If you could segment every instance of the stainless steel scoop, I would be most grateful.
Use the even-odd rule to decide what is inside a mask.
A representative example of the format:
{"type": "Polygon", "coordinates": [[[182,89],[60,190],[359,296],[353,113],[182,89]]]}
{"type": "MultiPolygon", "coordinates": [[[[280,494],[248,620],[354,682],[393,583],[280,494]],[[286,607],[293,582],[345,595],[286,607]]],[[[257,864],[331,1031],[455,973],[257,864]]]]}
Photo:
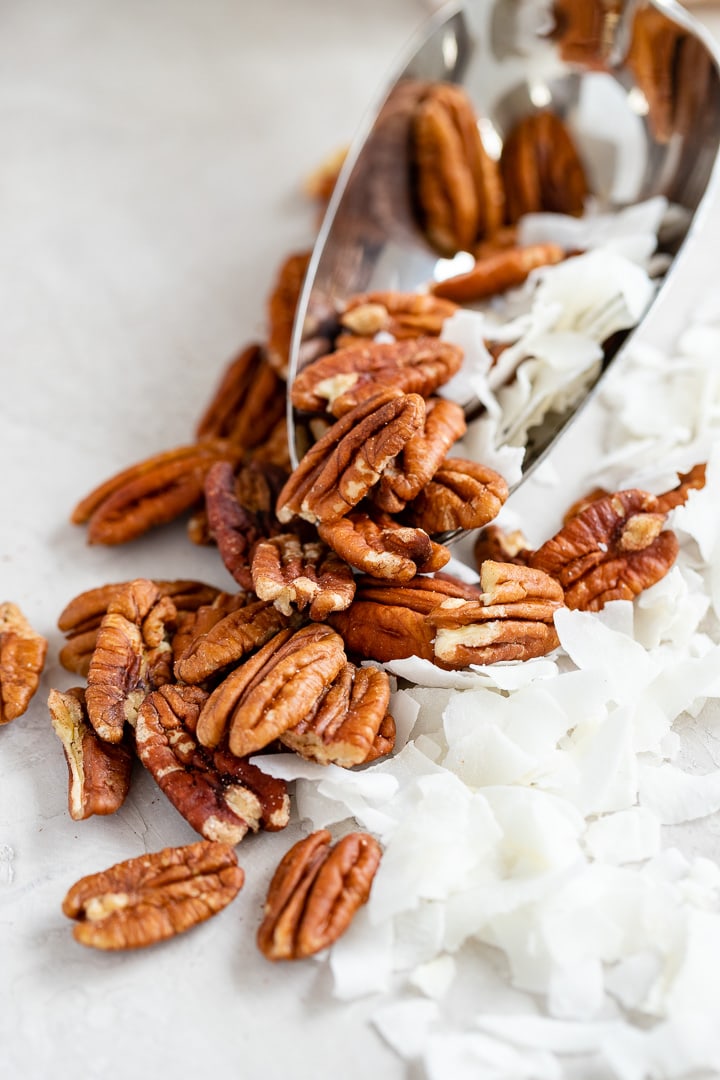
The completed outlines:
{"type": "MultiPolygon", "coordinates": [[[[415,215],[411,186],[410,127],[417,103],[429,80],[461,84],[474,103],[486,149],[499,156],[504,136],[521,117],[548,108],[563,118],[584,157],[591,188],[602,208],[617,209],[660,194],[685,211],[679,228],[666,247],[671,275],[684,239],[697,222],[700,205],[717,182],[720,135],[720,61],[707,31],[672,0],[468,0],[461,7],[441,11],[430,23],[383,100],[353,144],[320,229],[298,309],[289,365],[289,384],[303,365],[303,343],[317,311],[337,311],[353,293],[389,289],[412,291],[433,280],[439,256],[429,245],[415,215]]],[[[531,472],[577,412],[577,406],[531,437],[525,457],[523,480],[531,472]]],[[[289,404],[290,449],[295,465],[313,439],[306,422],[289,404]]],[[[628,335],[615,335],[605,346],[605,369],[627,342],[628,335]]]]}

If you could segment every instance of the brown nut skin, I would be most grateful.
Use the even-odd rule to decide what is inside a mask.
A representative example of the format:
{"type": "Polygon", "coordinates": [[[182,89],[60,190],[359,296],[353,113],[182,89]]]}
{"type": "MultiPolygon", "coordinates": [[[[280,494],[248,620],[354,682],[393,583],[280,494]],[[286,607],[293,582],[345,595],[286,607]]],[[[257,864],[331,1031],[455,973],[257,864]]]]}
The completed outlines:
{"type": "Polygon", "coordinates": [[[497,164],[486,152],[479,133],[477,118],[472,102],[460,87],[444,83],[430,84],[416,111],[411,138],[416,198],[422,222],[429,240],[441,253],[451,255],[460,250],[470,250],[477,240],[493,233],[503,222],[504,193],[497,164]]]}
{"type": "Polygon", "coordinates": [[[272,367],[283,379],[287,378],[289,352],[297,306],[311,254],[310,250],[289,255],[280,266],[267,306],[268,328],[267,356],[272,367]]]}
{"type": "Polygon", "coordinates": [[[367,400],[337,421],[308,451],[281,491],[277,503],[277,517],[282,522],[289,522],[298,516],[314,524],[337,521],[361,502],[414,434],[421,429],[425,419],[425,401],[417,394],[400,395],[393,391],[385,391],[367,400]]]}
{"type": "MultiPolygon", "coordinates": [[[[63,667],[74,673],[86,677],[97,640],[97,632],[110,603],[116,599],[130,582],[109,584],[85,591],[72,599],[63,610],[58,620],[58,628],[69,636],[66,645],[61,649],[59,658],[63,667]]],[[[191,580],[168,581],[155,579],[154,582],[161,596],[170,596],[179,614],[194,611],[200,607],[212,603],[221,591],[213,586],[191,580]]]]}
{"type": "Polygon", "coordinates": [[[310,412],[330,411],[338,419],[384,388],[405,394],[417,394],[428,398],[460,369],[463,354],[461,348],[433,337],[423,336],[392,343],[359,342],[323,357],[308,365],[297,375],[291,391],[292,402],[295,408],[310,412]]]}
{"type": "Polygon", "coordinates": [[[507,200],[507,220],[512,224],[525,214],[543,210],[579,216],[583,211],[589,187],[584,168],[569,132],[562,120],[552,113],[545,111],[521,119],[505,139],[500,164],[507,200]]]}
{"type": "Polygon", "coordinates": [[[192,508],[202,499],[205,475],[216,460],[236,460],[239,452],[228,440],[210,439],[199,443],[158,454],[121,472],[99,486],[75,507],[71,519],[76,524],[88,523],[88,542],[114,546],[135,539],[153,527],[166,524],[192,508]]]}
{"type": "Polygon", "coordinates": [[[323,621],[331,612],[348,608],[355,593],[355,580],[350,566],[332,550],[318,540],[303,543],[295,533],[286,533],[273,538],[259,541],[254,550],[251,569],[254,589],[260,599],[270,601],[282,613],[289,616],[293,610],[306,611],[312,621],[323,621]]]}
{"type": "Polygon", "coordinates": [[[394,722],[388,713],[390,698],[390,683],[387,673],[374,667],[358,668],[347,662],[314,711],[279,736],[281,743],[307,759],[347,767],[365,763],[371,754],[373,760],[382,754],[390,752],[394,743],[394,722]],[[383,748],[377,744],[377,737],[384,724],[383,748]]]}
{"type": "Polygon", "coordinates": [[[460,668],[473,664],[491,664],[499,661],[524,660],[547,654],[560,644],[553,623],[554,614],[563,604],[563,590],[553,578],[538,570],[506,563],[485,562],[481,569],[482,596],[477,600],[449,599],[429,613],[426,620],[437,631],[434,642],[434,661],[446,668],[460,668]]]}
{"type": "Polygon", "coordinates": [[[565,251],[556,244],[546,243],[503,250],[477,261],[471,270],[431,285],[432,292],[436,297],[456,301],[459,305],[481,301],[521,285],[534,270],[544,266],[557,264],[566,258],[565,251]]]}
{"type": "Polygon", "coordinates": [[[569,608],[598,611],[610,600],[619,599],[631,600],[646,588],[658,581],[670,570],[676,558],[679,545],[674,533],[668,530],[662,531],[665,515],[659,511],[657,498],[635,488],[596,500],[575,516],[552,538],[540,547],[530,558],[529,565],[555,577],[565,590],[565,603],[569,608]]]}
{"type": "Polygon", "coordinates": [[[706,463],[701,463],[694,466],[686,473],[678,473],[679,484],[669,491],[662,494],[657,497],[658,504],[657,508],[659,512],[666,513],[687,501],[690,491],[702,489],[705,485],[706,479],[706,463]]]}
{"type": "Polygon", "coordinates": [[[221,841],[233,845],[239,843],[250,829],[256,831],[261,828],[276,830],[284,828],[289,819],[289,801],[284,781],[267,776],[258,768],[220,748],[210,752],[199,745],[196,738],[197,719],[209,695],[198,687],[168,685],[148,695],[139,711],[135,734],[138,756],[170,801],[194,829],[207,840],[221,841]]]}
{"type": "Polygon", "coordinates": [[[313,624],[295,632],[285,630],[278,634],[242,665],[234,670],[213,692],[200,713],[197,729],[198,740],[210,748],[217,746],[227,733],[229,750],[238,757],[244,757],[261,750],[316,707],[317,702],[332,683],[346,662],[342,639],[329,626],[313,624]]]}
{"type": "Polygon", "coordinates": [[[122,806],[129,791],[133,756],[128,738],[116,746],[100,739],[88,721],[85,709],[85,691],[79,687],[63,692],[51,690],[48,701],[52,725],[62,743],[68,768],[68,809],[71,818],[76,821],[87,819],[91,816],[112,814],[122,806]]]}
{"type": "Polygon", "coordinates": [[[168,848],[119,863],[102,872],[85,876],[69,890],[62,904],[62,913],[75,921],[73,936],[82,944],[104,950],[118,950],[144,947],[175,936],[215,915],[233,900],[244,884],[244,874],[231,847],[222,843],[201,841],[184,847],[168,848]]]}
{"type": "Polygon", "coordinates": [[[394,291],[377,291],[363,294],[356,294],[348,300],[340,319],[341,326],[350,333],[343,345],[354,345],[353,335],[369,338],[380,332],[390,333],[398,340],[410,337],[427,336],[440,336],[445,320],[458,310],[457,304],[437,296],[419,293],[405,293],[394,291]]]}
{"type": "Polygon", "coordinates": [[[156,586],[149,579],[138,579],[127,585],[109,605],[98,632],[97,645],[89,665],[86,704],[90,722],[100,737],[112,743],[119,743],[123,736],[125,723],[134,723],[139,707],[147,693],[171,679],[172,653],[168,638],[168,626],[174,623],[176,612],[170,597],[161,597],[156,586]]]}
{"type": "Polygon", "coordinates": [[[17,605],[4,601],[0,606],[0,726],[10,722],[24,713],[37,689],[44,666],[48,641],[34,630],[17,605]]]}
{"type": "Polygon", "coordinates": [[[218,675],[250,653],[263,645],[289,624],[289,619],[267,601],[253,601],[229,612],[202,633],[196,633],[174,665],[175,678],[186,683],[199,684],[218,675]]]}
{"type": "Polygon", "coordinates": [[[479,571],[485,561],[503,562],[512,563],[516,565],[526,565],[532,552],[527,539],[519,529],[507,532],[497,525],[490,524],[479,532],[473,548],[473,554],[476,565],[479,571]]]}
{"type": "Polygon", "coordinates": [[[450,457],[446,459],[416,499],[407,506],[403,516],[406,522],[431,534],[441,533],[458,529],[470,530],[482,527],[495,518],[508,497],[509,489],[504,479],[497,473],[485,466],[459,458],[450,457]]]}
{"type": "Polygon", "coordinates": [[[281,860],[270,883],[264,911],[264,918],[257,935],[257,946],[266,958],[273,961],[302,959],[323,950],[337,940],[348,928],[357,910],[368,900],[373,879],[381,858],[381,849],[373,837],[363,833],[351,833],[333,846],[328,830],[319,830],[292,847],[281,860]]]}
{"type": "Polygon", "coordinates": [[[245,348],[227,366],[214,395],[197,425],[196,434],[198,439],[226,439],[241,452],[262,445],[284,413],[284,386],[261,345],[251,344],[245,348]]]}
{"type": "Polygon", "coordinates": [[[449,561],[450,553],[447,549],[433,542],[426,532],[418,528],[402,525],[388,515],[376,511],[371,514],[355,510],[338,521],[320,524],[317,529],[322,539],[348,563],[366,574],[399,582],[408,581],[418,573],[437,571],[449,561]]]}
{"type": "Polygon", "coordinates": [[[376,489],[372,494],[372,500],[379,508],[391,514],[400,512],[407,503],[417,497],[433,477],[443,463],[445,456],[454,443],[466,433],[466,424],[462,408],[453,401],[437,398],[426,401],[426,415],[423,430],[415,434],[408,442],[395,462],[390,464],[384,472],[376,489]]]}

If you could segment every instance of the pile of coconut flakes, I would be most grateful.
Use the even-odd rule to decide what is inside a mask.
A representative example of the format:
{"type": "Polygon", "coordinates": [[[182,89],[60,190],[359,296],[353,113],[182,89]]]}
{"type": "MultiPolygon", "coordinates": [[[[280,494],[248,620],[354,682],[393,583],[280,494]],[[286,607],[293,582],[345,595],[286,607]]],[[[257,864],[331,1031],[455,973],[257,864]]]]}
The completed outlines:
{"type": "MultiPolygon", "coordinates": [[[[600,484],[611,490],[639,486],[658,493],[676,484],[676,471],[707,460],[707,481],[667,521],[682,543],[672,572],[633,602],[613,602],[597,614],[562,609],[555,618],[562,648],[539,659],[447,673],[415,658],[385,665],[398,680],[391,707],[399,733],[393,757],[360,772],[314,764],[289,754],[256,757],[266,772],[296,782],[297,813],[314,828],[329,827],[340,834],[358,826],[378,836],[385,850],[369,901],[346,934],[326,954],[338,999],[377,995],[373,1023],[386,1041],[430,1080],[637,1080],[711,1076],[720,1071],[720,868],[702,849],[717,852],[711,825],[687,826],[720,810],[720,770],[712,759],[713,727],[720,718],[720,526],[720,306],[700,310],[670,356],[637,345],[602,390],[605,452],[586,469],[586,489],[600,484]]],[[[513,524],[512,499],[503,521],[513,524]]]]}

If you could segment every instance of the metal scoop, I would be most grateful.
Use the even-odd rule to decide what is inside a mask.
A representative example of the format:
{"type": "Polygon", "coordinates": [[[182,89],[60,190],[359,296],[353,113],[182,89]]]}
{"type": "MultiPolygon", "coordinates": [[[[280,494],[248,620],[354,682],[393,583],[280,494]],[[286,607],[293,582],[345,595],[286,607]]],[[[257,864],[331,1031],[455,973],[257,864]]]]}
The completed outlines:
{"type": "MultiPolygon", "coordinates": [[[[591,188],[601,209],[615,210],[661,194],[682,211],[671,241],[662,245],[669,262],[665,280],[673,273],[679,252],[710,189],[716,185],[720,124],[720,61],[707,31],[673,0],[510,0],[467,0],[460,7],[442,11],[430,23],[383,100],[351,148],[319,232],[298,309],[289,365],[289,385],[306,360],[308,328],[317,326],[316,312],[338,311],[352,294],[377,290],[415,291],[433,280],[439,256],[430,245],[417,219],[411,186],[410,132],[416,107],[429,82],[443,81],[462,85],[475,106],[484,143],[491,154],[500,154],[504,136],[524,116],[547,108],[561,117],[581,150],[591,188]]],[[[530,435],[523,468],[525,480],[578,411],[577,405],[530,435]]],[[[290,447],[294,465],[313,441],[308,422],[288,404],[290,447]]],[[[605,345],[603,371],[627,344],[628,334],[615,334],[605,345]]]]}

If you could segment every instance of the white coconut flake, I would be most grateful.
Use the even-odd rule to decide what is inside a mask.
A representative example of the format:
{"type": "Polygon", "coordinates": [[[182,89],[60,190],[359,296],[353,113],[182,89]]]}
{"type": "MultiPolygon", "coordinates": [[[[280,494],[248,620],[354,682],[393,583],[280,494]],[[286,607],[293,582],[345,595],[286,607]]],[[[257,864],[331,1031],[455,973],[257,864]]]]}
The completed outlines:
{"type": "Polygon", "coordinates": [[[407,1060],[413,1060],[421,1056],[425,1050],[430,1039],[433,1026],[440,1020],[440,1014],[437,1004],[433,1001],[417,999],[398,1001],[379,1010],[372,1015],[372,1023],[386,1042],[402,1057],[407,1060]]]}
{"type": "Polygon", "coordinates": [[[690,774],[669,763],[655,765],[639,765],[639,795],[641,804],[653,812],[662,824],[669,825],[700,819],[720,810],[720,769],[704,774],[690,774]]]}
{"type": "Polygon", "coordinates": [[[434,1035],[429,1040],[423,1057],[428,1080],[476,1080],[480,1077],[487,1080],[561,1080],[561,1066],[555,1057],[543,1051],[525,1051],[516,1049],[504,1042],[482,1033],[434,1035]]]}
{"type": "Polygon", "coordinates": [[[410,984],[419,990],[428,997],[436,1001],[443,999],[447,994],[456,976],[456,963],[452,956],[443,954],[415,968],[409,979],[410,984]]]}
{"type": "Polygon", "coordinates": [[[391,924],[370,926],[366,909],[360,909],[347,930],[333,945],[329,953],[329,964],[334,980],[333,995],[341,1000],[351,1000],[371,994],[387,991],[390,985],[392,966],[392,946],[393,936],[391,924]]]}
{"type": "Polygon", "coordinates": [[[607,815],[589,824],[585,833],[584,842],[587,850],[593,859],[604,862],[618,864],[643,861],[655,855],[660,850],[660,823],[657,817],[645,807],[641,806],[607,815]]]}

